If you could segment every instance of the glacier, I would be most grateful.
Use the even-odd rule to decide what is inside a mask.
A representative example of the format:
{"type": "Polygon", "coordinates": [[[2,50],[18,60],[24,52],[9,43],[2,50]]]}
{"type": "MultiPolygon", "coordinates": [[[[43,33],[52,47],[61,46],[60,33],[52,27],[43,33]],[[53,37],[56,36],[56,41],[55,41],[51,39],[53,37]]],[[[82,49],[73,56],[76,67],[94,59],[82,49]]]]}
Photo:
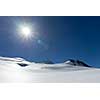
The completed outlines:
{"type": "Polygon", "coordinates": [[[8,57],[0,57],[0,82],[2,83],[7,82],[11,82],[20,83],[18,82],[25,83],[96,83],[100,82],[100,69],[98,68],[82,66],[83,65],[74,65],[68,61],[67,61],[63,63],[51,64],[41,63],[31,62],[19,57],[12,58],[8,57]]]}

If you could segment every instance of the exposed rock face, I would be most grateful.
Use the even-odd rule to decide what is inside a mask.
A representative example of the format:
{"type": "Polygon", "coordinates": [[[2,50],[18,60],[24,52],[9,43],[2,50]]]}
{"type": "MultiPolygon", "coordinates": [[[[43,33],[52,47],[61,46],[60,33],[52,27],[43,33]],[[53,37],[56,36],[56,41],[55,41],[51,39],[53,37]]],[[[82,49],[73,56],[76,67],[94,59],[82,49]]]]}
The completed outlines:
{"type": "Polygon", "coordinates": [[[64,63],[76,66],[81,66],[90,67],[92,67],[82,61],[78,60],[69,59],[69,60],[64,63]]]}
{"type": "Polygon", "coordinates": [[[24,63],[16,63],[22,67],[25,67],[29,65],[25,63],[24,63]]]}

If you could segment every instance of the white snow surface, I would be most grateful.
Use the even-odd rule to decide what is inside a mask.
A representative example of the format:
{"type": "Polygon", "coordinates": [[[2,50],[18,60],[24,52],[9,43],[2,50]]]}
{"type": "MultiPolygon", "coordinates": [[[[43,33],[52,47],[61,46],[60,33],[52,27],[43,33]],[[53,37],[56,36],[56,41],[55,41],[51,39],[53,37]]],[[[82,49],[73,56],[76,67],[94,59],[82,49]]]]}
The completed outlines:
{"type": "Polygon", "coordinates": [[[69,83],[67,82],[74,83],[88,83],[92,82],[93,83],[100,82],[100,70],[99,68],[95,68],[80,66],[75,66],[68,64],[63,63],[55,64],[48,64],[38,63],[26,61],[26,60],[22,58],[18,58],[0,57],[0,82],[19,82],[23,83],[26,82],[33,83],[31,82],[42,83],[69,83]],[[27,64],[28,66],[23,67],[18,64],[27,64]]]}

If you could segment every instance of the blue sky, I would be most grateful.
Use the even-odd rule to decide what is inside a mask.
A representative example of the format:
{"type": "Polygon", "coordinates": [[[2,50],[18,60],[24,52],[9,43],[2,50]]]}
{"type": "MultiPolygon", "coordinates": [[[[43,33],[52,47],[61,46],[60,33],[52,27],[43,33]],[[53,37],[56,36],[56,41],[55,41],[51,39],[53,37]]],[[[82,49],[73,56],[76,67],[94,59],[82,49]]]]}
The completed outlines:
{"type": "Polygon", "coordinates": [[[33,61],[40,61],[49,59],[55,62],[63,62],[70,58],[75,59],[80,59],[86,62],[91,65],[98,67],[99,67],[100,63],[100,44],[99,46],[100,40],[100,17],[69,17],[22,17],[12,17],[8,16],[10,17],[0,17],[0,56],[18,57],[22,57],[28,60],[33,61]],[[24,23],[28,25],[30,24],[32,29],[36,31],[32,32],[33,36],[32,38],[28,40],[24,40],[23,37],[19,38],[18,32],[18,26],[25,24],[24,23]]]}

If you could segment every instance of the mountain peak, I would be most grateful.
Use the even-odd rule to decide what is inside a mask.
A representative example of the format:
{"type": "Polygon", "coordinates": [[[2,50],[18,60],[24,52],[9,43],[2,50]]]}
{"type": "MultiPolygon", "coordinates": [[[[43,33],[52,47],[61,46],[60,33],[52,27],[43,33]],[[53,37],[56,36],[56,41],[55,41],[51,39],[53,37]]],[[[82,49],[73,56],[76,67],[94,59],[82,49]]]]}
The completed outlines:
{"type": "Polygon", "coordinates": [[[89,65],[80,60],[69,59],[64,63],[67,64],[68,64],[76,66],[80,66],[91,67],[89,65]]]}

